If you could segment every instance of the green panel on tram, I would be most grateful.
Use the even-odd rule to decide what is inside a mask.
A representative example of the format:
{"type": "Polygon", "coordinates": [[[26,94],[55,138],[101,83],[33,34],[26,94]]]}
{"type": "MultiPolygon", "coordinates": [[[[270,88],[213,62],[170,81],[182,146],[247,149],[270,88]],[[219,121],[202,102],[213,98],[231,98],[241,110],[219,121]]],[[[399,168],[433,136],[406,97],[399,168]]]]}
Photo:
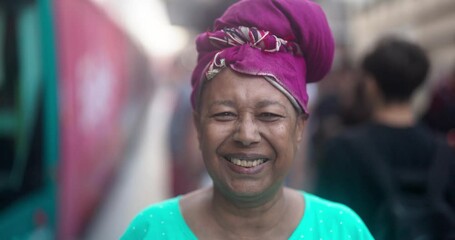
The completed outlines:
{"type": "Polygon", "coordinates": [[[57,122],[55,56],[53,29],[50,18],[52,14],[50,0],[0,0],[0,229],[1,235],[7,239],[18,239],[29,238],[39,231],[40,226],[45,222],[46,226],[54,228],[55,224],[55,179],[51,180],[50,170],[55,164],[57,156],[56,152],[57,142],[55,131],[57,122]],[[53,41],[44,43],[50,39],[53,41]]]}

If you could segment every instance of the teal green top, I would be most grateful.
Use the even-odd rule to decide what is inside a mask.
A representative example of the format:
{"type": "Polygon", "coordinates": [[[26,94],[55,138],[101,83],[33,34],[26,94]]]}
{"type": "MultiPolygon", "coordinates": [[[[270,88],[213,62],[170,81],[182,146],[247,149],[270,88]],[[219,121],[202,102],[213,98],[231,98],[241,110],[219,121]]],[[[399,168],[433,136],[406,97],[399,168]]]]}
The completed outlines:
{"type": "MultiPolygon", "coordinates": [[[[306,205],[304,214],[299,224],[292,234],[289,239],[293,240],[302,239],[317,239],[315,240],[328,239],[335,240],[340,239],[347,240],[351,239],[360,240],[373,238],[366,226],[356,213],[345,205],[340,204],[328,201],[311,194],[302,192],[306,205]]],[[[180,197],[176,197],[151,206],[142,211],[131,223],[124,235],[122,236],[121,240],[156,239],[176,240],[187,239],[197,239],[197,238],[186,223],[180,211],[179,202],[180,197]]]]}

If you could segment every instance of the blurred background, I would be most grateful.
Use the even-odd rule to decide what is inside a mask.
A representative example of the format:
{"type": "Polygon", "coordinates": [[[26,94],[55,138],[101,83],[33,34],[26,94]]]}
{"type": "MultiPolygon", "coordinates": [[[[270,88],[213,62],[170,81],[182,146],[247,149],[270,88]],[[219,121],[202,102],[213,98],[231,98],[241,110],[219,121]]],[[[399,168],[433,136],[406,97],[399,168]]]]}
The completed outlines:
{"type": "MultiPolygon", "coordinates": [[[[146,205],[211,184],[200,157],[191,118],[191,109],[189,101],[191,72],[196,58],[194,39],[197,33],[209,30],[213,20],[235,1],[231,0],[0,0],[0,239],[118,239],[134,216],[146,205]]],[[[392,34],[402,36],[421,44],[431,57],[432,69],[428,80],[415,97],[414,106],[416,116],[425,116],[432,108],[435,94],[452,103],[451,117],[439,117],[447,120],[444,126],[430,119],[429,124],[449,137],[455,134],[454,114],[455,68],[455,0],[319,0],[327,14],[336,39],[336,58],[331,72],[323,82],[309,86],[312,113],[300,155],[288,179],[288,185],[311,191],[314,162],[325,141],[345,128],[366,121],[369,112],[359,93],[359,76],[357,65],[364,53],[381,37],[392,34]],[[440,89],[446,90],[441,96],[440,89]]]]}

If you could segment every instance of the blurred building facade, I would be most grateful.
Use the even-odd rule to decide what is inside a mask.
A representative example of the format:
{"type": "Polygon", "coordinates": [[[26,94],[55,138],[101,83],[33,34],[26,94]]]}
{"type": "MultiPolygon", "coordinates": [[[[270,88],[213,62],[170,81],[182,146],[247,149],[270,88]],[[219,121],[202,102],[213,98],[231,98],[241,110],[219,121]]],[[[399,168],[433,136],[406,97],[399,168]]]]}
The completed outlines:
{"type": "Polygon", "coordinates": [[[448,75],[452,72],[455,65],[455,1],[449,0],[323,0],[319,1],[327,13],[329,22],[333,31],[337,46],[335,60],[332,70],[336,71],[349,66],[355,66],[374,43],[382,37],[391,35],[405,38],[420,44],[427,52],[431,60],[431,69],[429,78],[426,84],[419,90],[414,99],[414,108],[417,114],[423,112],[427,106],[429,93],[448,75]]]}
{"type": "Polygon", "coordinates": [[[451,0],[371,0],[369,1],[361,1],[351,2],[352,6],[349,11],[349,40],[349,48],[353,58],[358,58],[373,43],[382,36],[389,34],[395,34],[403,36],[415,41],[421,45],[428,53],[432,62],[432,75],[429,79],[438,79],[440,74],[444,74],[451,70],[455,63],[455,1],[451,0]]]}
{"type": "Polygon", "coordinates": [[[357,61],[368,49],[374,43],[380,38],[386,35],[396,35],[404,37],[417,42],[429,53],[433,66],[432,73],[437,75],[432,75],[432,79],[437,78],[439,74],[443,74],[451,70],[455,63],[455,1],[451,0],[344,0],[340,1],[336,0],[322,0],[318,2],[323,6],[326,11],[337,42],[337,45],[343,49],[350,59],[357,61]]]}

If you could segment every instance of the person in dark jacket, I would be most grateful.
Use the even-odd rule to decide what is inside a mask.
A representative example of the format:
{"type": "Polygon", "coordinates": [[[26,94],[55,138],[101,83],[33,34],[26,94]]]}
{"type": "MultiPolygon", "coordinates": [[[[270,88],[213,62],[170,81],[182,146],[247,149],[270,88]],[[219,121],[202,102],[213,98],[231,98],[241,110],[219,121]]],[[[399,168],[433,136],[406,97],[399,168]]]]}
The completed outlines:
{"type": "Polygon", "coordinates": [[[364,73],[364,90],[372,109],[372,119],[366,124],[346,131],[328,142],[318,164],[316,194],[331,200],[343,203],[354,209],[365,222],[376,239],[444,239],[454,225],[455,185],[454,156],[447,144],[440,140],[429,130],[419,124],[411,106],[412,95],[425,80],[430,66],[429,61],[424,51],[417,44],[397,38],[387,38],[378,42],[375,48],[363,59],[361,67],[364,73]]]}

